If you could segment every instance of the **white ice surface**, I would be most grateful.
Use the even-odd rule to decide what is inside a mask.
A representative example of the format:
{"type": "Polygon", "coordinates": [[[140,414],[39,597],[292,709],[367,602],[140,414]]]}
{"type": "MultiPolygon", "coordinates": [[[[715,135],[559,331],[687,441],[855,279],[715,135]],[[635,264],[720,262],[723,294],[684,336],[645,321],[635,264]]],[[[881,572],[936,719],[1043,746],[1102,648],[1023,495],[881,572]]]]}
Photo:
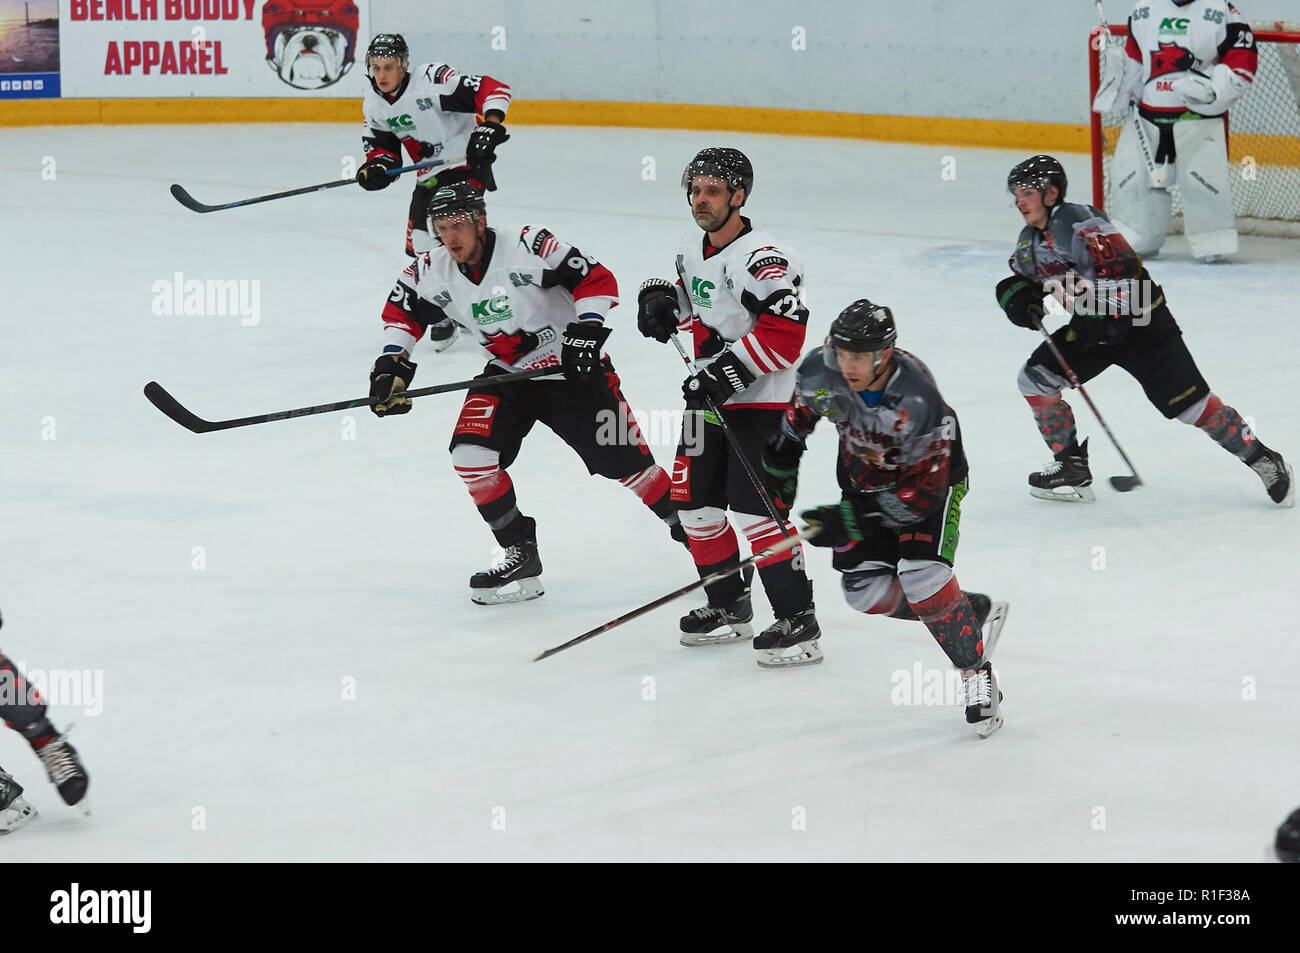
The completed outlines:
{"type": "MultiPolygon", "coordinates": [[[[4,387],[0,410],[0,648],[33,669],[102,670],[103,714],[57,706],[92,774],[90,818],[63,806],[19,735],[0,732],[0,762],[25,783],[42,819],[0,843],[0,860],[396,859],[1258,860],[1300,795],[1296,514],[1273,506],[1255,475],[1192,428],[1164,420],[1118,368],[1088,388],[1148,484],[1120,496],[1104,480],[1124,468],[1081,399],[1071,399],[1083,434],[1090,436],[1099,502],[1088,508],[1032,501],[1024,477],[1047,459],[1014,378],[1038,339],[1004,320],[992,298],[1021,223],[1002,186],[1019,153],[664,131],[515,128],[502,153],[489,218],[503,230],[538,221],[611,266],[624,292],[608,347],[636,409],[677,409],[682,368],[675,353],[636,334],[634,296],[643,277],[671,274],[675,243],[692,229],[677,177],[696,148],[725,142],[747,149],[759,173],[748,212],[805,255],[812,346],[847,302],[864,295],[894,307],[904,346],[925,358],[961,419],[972,472],[957,563],[960,583],[1012,603],[998,658],[1007,726],[980,742],[956,708],[891,704],[892,673],[946,665],[921,625],[857,616],[843,602],[825,550],[810,552],[826,662],[786,673],[759,670],[748,647],[680,648],[674,630],[688,598],[540,664],[529,657],[694,579],[688,559],[625,489],[593,477],[558,439],[538,426],[511,471],[523,509],[538,518],[547,596],[528,604],[484,609],[468,602],[467,577],[490,562],[493,545],[445,452],[459,398],[429,397],[397,420],[334,414],[200,436],[185,432],[144,401],[141,385],[155,378],[203,417],[234,417],[362,395],[380,339],[378,313],[399,268],[408,184],[374,195],[350,188],[208,215],[187,212],[167,192],[173,181],[212,204],[337,177],[357,138],[351,126],[6,129],[0,152],[4,387]],[[187,278],[261,281],[261,318],[155,316],[153,284],[178,272],[187,278]]],[[[1292,380],[1300,353],[1298,244],[1249,238],[1233,263],[1202,266],[1178,237],[1152,266],[1206,378],[1274,447],[1300,458],[1292,380]]],[[[800,505],[833,501],[833,430],[822,428],[804,461],[800,505]]],[[[465,343],[441,356],[422,349],[415,386],[473,376],[483,359],[465,343]]],[[[1068,155],[1072,198],[1089,200],[1086,159],[1068,155]]],[[[660,463],[671,461],[671,434],[652,434],[660,463]]]]}

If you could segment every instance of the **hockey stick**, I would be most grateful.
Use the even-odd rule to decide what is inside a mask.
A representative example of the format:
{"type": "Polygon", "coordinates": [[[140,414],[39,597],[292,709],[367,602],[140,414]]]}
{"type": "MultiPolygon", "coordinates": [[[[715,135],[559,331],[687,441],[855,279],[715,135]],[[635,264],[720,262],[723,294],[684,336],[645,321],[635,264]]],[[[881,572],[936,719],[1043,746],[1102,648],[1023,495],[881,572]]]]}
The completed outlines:
{"type": "MultiPolygon", "coordinates": [[[[146,398],[167,417],[194,433],[204,433],[299,417],[321,414],[370,405],[370,396],[356,399],[221,421],[208,421],[197,416],[185,407],[156,382],[151,381],[143,387],[146,398]]],[[[516,381],[540,378],[546,375],[555,375],[559,372],[553,366],[453,382],[405,391],[405,396],[411,398],[466,389],[479,386],[488,387],[516,381]]]]}
{"type": "Polygon", "coordinates": [[[821,527],[811,526],[742,561],[734,567],[717,572],[639,607],[602,625],[588,631],[562,644],[545,650],[533,658],[533,662],[545,659],[637,618],[690,592],[725,579],[760,561],[795,547],[804,539],[808,539],[820,532],[821,527]]]}
{"type": "MultiPolygon", "coordinates": [[[[1156,164],[1142,126],[1137,103],[1131,101],[1128,106],[1128,117],[1140,147],[1148,173],[1148,182],[1151,188],[1165,188],[1162,175],[1160,184],[1156,183],[1156,164]]],[[[1106,45],[1108,46],[1114,42],[1115,36],[1112,32],[1104,12],[1101,0],[1095,0],[1095,5],[1106,45]]]]}
{"type": "MultiPolygon", "coordinates": [[[[709,410],[713,413],[736,455],[759,495],[769,516],[775,523],[787,540],[793,538],[784,521],[779,515],[759,477],[721,413],[710,397],[703,395],[703,399],[709,410]]],[[[671,339],[685,363],[694,375],[697,371],[696,366],[685,350],[675,333],[671,339]]]]}
{"type": "Polygon", "coordinates": [[[1125,453],[1081,383],[1053,340],[1039,319],[1033,319],[1035,327],[1040,331],[1053,355],[1066,374],[1074,388],[1080,393],[1112,443],[1131,472],[1130,476],[1110,476],[1109,483],[1119,492],[1128,492],[1143,484],[1133,464],[1125,453]]]}
{"type": "MultiPolygon", "coordinates": [[[[259,196],[218,205],[209,205],[198,202],[179,184],[171,184],[170,191],[174,198],[184,206],[198,213],[206,213],[259,203],[354,184],[357,180],[355,176],[321,184],[259,196]]],[[[465,156],[446,159],[432,159],[387,171],[386,175],[397,175],[405,172],[456,164],[465,163],[465,156]]]]}

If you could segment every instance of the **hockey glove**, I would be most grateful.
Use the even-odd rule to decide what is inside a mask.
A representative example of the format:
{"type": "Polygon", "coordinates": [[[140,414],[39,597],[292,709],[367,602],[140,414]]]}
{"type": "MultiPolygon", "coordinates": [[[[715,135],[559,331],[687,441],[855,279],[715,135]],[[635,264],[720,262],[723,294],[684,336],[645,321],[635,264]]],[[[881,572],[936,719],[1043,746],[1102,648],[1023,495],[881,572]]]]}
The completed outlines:
{"type": "Polygon", "coordinates": [[[1044,316],[1043,300],[1044,294],[1042,287],[1019,275],[1013,275],[1000,281],[996,289],[996,299],[1010,321],[1017,326],[1031,329],[1035,328],[1035,322],[1041,322],[1044,316]]]}
{"type": "Polygon", "coordinates": [[[356,178],[361,187],[368,191],[383,190],[400,176],[388,175],[390,170],[401,167],[401,160],[395,156],[387,155],[381,155],[363,164],[358,170],[356,178]]]}
{"type": "Polygon", "coordinates": [[[479,124],[471,133],[467,148],[467,165],[472,176],[481,182],[485,191],[495,191],[497,187],[491,167],[495,159],[495,147],[508,140],[509,136],[504,127],[498,123],[485,121],[479,124]]]}
{"type": "Polygon", "coordinates": [[[765,447],[761,461],[761,478],[765,489],[783,518],[788,516],[797,491],[799,462],[806,445],[779,432],[765,447]]]}
{"type": "Polygon", "coordinates": [[[757,378],[739,359],[733,352],[726,349],[719,358],[686,380],[683,385],[683,392],[688,408],[700,408],[706,406],[708,400],[716,407],[724,403],[734,395],[748,387],[757,378]]]}
{"type": "Polygon", "coordinates": [[[679,319],[678,302],[676,291],[673,285],[661,278],[651,278],[643,282],[638,293],[638,330],[645,336],[661,343],[667,343],[676,331],[679,319]]]}
{"type": "Polygon", "coordinates": [[[839,503],[802,511],[800,515],[804,523],[819,528],[819,532],[808,540],[813,546],[839,548],[846,547],[863,539],[867,520],[879,517],[879,513],[874,510],[871,500],[861,497],[846,497],[839,503]]]}
{"type": "Polygon", "coordinates": [[[417,365],[397,354],[384,354],[376,360],[370,376],[370,408],[378,417],[408,413],[412,407],[412,401],[403,395],[415,373],[417,365]]]}
{"type": "Polygon", "coordinates": [[[562,339],[561,364],[566,381],[574,382],[602,372],[601,349],[612,330],[599,324],[591,324],[574,321],[567,326],[562,339]]]}

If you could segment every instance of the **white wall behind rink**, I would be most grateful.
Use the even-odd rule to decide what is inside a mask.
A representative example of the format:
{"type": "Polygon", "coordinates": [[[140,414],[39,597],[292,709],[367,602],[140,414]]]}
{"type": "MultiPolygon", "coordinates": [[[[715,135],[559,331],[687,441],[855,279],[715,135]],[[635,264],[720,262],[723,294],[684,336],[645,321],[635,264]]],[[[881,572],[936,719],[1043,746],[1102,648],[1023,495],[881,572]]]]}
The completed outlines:
{"type": "MultiPolygon", "coordinates": [[[[443,61],[469,72],[488,73],[511,84],[520,99],[689,103],[916,116],[955,117],[1078,124],[1088,121],[1087,34],[1096,21],[1095,6],[1085,0],[810,0],[801,4],[772,0],[719,0],[691,3],[686,0],[555,0],[485,0],[431,5],[427,0],[372,0],[371,14],[374,30],[403,32],[417,61],[443,61]]],[[[1300,19],[1299,0],[1244,0],[1238,5],[1247,19],[1300,19]]],[[[1122,25],[1134,5],[1124,0],[1103,0],[1109,22],[1122,25]]]]}

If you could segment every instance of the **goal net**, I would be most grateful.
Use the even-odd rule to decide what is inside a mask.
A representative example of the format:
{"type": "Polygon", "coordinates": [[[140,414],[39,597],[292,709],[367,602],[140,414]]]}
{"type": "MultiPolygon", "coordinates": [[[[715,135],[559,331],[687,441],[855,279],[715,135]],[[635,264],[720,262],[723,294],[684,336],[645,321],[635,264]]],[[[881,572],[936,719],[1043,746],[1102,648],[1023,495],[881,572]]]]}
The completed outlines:
{"type": "MultiPolygon", "coordinates": [[[[1300,236],[1300,23],[1251,21],[1250,26],[1258,44],[1258,68],[1255,80],[1228,112],[1229,173],[1239,233],[1300,236]]],[[[1122,114],[1093,115],[1091,141],[1093,181],[1093,204],[1104,210],[1110,197],[1110,164],[1120,132],[1128,117],[1122,114]]],[[[1093,29],[1089,43],[1090,104],[1105,76],[1106,63],[1102,27],[1093,29]]],[[[1172,232],[1182,232],[1181,201],[1174,186],[1172,232]]],[[[1111,27],[1112,43],[1122,44],[1128,37],[1127,27],[1111,27]]]]}

